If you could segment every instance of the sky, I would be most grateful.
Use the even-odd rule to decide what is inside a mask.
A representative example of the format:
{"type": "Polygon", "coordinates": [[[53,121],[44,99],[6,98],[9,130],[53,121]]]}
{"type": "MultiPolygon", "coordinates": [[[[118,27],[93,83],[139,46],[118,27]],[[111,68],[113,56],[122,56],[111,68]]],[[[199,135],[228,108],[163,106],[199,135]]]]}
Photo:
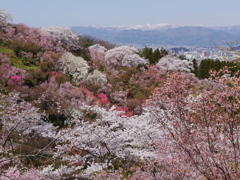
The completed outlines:
{"type": "Polygon", "coordinates": [[[13,21],[15,24],[19,23],[23,23],[31,27],[42,27],[59,26],[63,27],[78,26],[130,26],[150,24],[170,24],[178,26],[195,26],[200,25],[227,26],[240,25],[240,0],[0,0],[0,9],[4,9],[13,16],[13,21]]]}

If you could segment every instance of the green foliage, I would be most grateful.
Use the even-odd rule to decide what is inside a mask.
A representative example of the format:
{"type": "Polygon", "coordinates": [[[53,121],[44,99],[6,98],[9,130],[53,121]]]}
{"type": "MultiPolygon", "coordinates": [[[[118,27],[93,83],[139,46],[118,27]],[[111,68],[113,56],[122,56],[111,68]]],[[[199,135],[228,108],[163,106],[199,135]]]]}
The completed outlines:
{"type": "Polygon", "coordinates": [[[233,74],[240,70],[240,60],[238,59],[232,62],[230,62],[229,61],[228,66],[232,73],[233,74]]]}
{"type": "Polygon", "coordinates": [[[228,66],[232,73],[233,74],[240,70],[240,65],[239,61],[230,62],[228,61],[223,61],[207,59],[205,59],[201,61],[198,71],[197,77],[201,78],[199,79],[204,79],[209,77],[210,76],[209,71],[212,69],[218,71],[222,68],[226,66],[228,66]]]}
{"type": "Polygon", "coordinates": [[[9,57],[11,61],[11,65],[15,67],[22,68],[20,69],[26,70],[39,69],[39,66],[32,64],[30,64],[28,60],[25,58],[19,57],[15,55],[14,49],[10,48],[12,47],[4,46],[0,46],[0,53],[5,54],[9,57]]]}
{"type": "Polygon", "coordinates": [[[186,57],[184,55],[180,55],[179,58],[180,59],[182,60],[186,60],[186,57]]]}
{"type": "Polygon", "coordinates": [[[14,54],[14,53],[13,49],[6,46],[0,46],[0,53],[7,54],[5,55],[13,56],[14,54]]]}
{"type": "Polygon", "coordinates": [[[36,65],[33,65],[29,63],[27,63],[28,61],[27,62],[25,58],[24,58],[13,56],[11,58],[11,65],[15,67],[21,68],[21,69],[29,71],[28,70],[40,69],[40,67],[36,65]]]}
{"type": "Polygon", "coordinates": [[[156,64],[159,60],[161,58],[161,54],[158,48],[153,52],[152,57],[152,63],[150,64],[156,64]]]}
{"type": "Polygon", "coordinates": [[[141,53],[140,56],[145,58],[149,60],[150,64],[157,64],[160,59],[168,54],[168,53],[165,49],[161,49],[159,50],[158,48],[153,51],[153,49],[148,47],[144,47],[146,48],[143,48],[141,53]]]}
{"type": "Polygon", "coordinates": [[[143,49],[141,55],[143,57],[149,60],[150,64],[152,62],[151,58],[152,60],[153,49],[151,48],[146,47],[144,48],[143,49]]]}
{"type": "Polygon", "coordinates": [[[197,59],[194,59],[192,60],[193,64],[193,69],[192,73],[196,74],[194,75],[197,76],[198,76],[198,68],[199,70],[198,64],[196,60],[197,59]]]}

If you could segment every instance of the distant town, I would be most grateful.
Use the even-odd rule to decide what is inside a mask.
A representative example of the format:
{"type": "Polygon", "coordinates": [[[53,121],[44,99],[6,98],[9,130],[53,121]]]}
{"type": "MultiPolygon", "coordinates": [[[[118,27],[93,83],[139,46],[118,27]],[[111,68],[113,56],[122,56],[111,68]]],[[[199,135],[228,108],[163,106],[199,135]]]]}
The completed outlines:
{"type": "Polygon", "coordinates": [[[182,57],[186,59],[192,60],[195,59],[198,61],[200,61],[204,59],[211,59],[223,61],[231,61],[235,60],[239,58],[239,55],[237,51],[231,51],[222,49],[214,48],[201,48],[190,47],[186,48],[164,48],[167,50],[171,53],[182,57]]]}

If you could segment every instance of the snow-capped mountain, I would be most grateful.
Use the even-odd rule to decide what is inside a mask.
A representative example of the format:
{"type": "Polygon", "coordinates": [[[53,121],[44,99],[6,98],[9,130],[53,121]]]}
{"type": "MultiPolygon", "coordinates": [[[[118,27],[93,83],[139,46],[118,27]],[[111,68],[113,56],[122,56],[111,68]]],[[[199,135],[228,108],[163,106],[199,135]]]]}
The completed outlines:
{"type": "Polygon", "coordinates": [[[120,26],[117,28],[124,30],[141,30],[145,31],[154,30],[164,30],[176,28],[177,26],[169,24],[152,24],[154,25],[149,24],[145,24],[145,25],[128,26],[120,26]]]}
{"type": "Polygon", "coordinates": [[[151,45],[160,45],[164,46],[168,45],[181,46],[212,46],[213,42],[216,41],[228,40],[231,41],[240,41],[240,26],[176,26],[168,24],[157,24],[153,25],[147,24],[145,25],[129,26],[95,27],[89,27],[79,26],[71,27],[71,30],[81,35],[88,35],[114,43],[118,44],[146,46],[151,45]]]}

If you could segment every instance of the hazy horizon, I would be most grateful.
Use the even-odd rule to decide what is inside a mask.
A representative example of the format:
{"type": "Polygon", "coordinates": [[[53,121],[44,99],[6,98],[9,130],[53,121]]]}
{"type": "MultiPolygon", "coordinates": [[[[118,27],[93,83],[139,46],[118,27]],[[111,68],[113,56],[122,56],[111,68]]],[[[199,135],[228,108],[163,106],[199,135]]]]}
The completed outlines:
{"type": "Polygon", "coordinates": [[[0,8],[4,9],[12,15],[15,23],[24,23],[31,27],[40,27],[59,26],[63,27],[78,26],[98,26],[102,27],[117,26],[134,26],[138,25],[143,26],[147,24],[169,24],[179,26],[231,26],[240,25],[240,22],[236,21],[236,17],[240,17],[240,10],[239,12],[240,0],[233,0],[229,1],[223,0],[200,0],[202,1],[194,0],[128,0],[87,0],[89,1],[81,0],[71,0],[67,1],[61,0],[53,0],[49,1],[45,0],[40,1],[24,0],[19,1],[9,0],[0,0],[0,8]]]}

